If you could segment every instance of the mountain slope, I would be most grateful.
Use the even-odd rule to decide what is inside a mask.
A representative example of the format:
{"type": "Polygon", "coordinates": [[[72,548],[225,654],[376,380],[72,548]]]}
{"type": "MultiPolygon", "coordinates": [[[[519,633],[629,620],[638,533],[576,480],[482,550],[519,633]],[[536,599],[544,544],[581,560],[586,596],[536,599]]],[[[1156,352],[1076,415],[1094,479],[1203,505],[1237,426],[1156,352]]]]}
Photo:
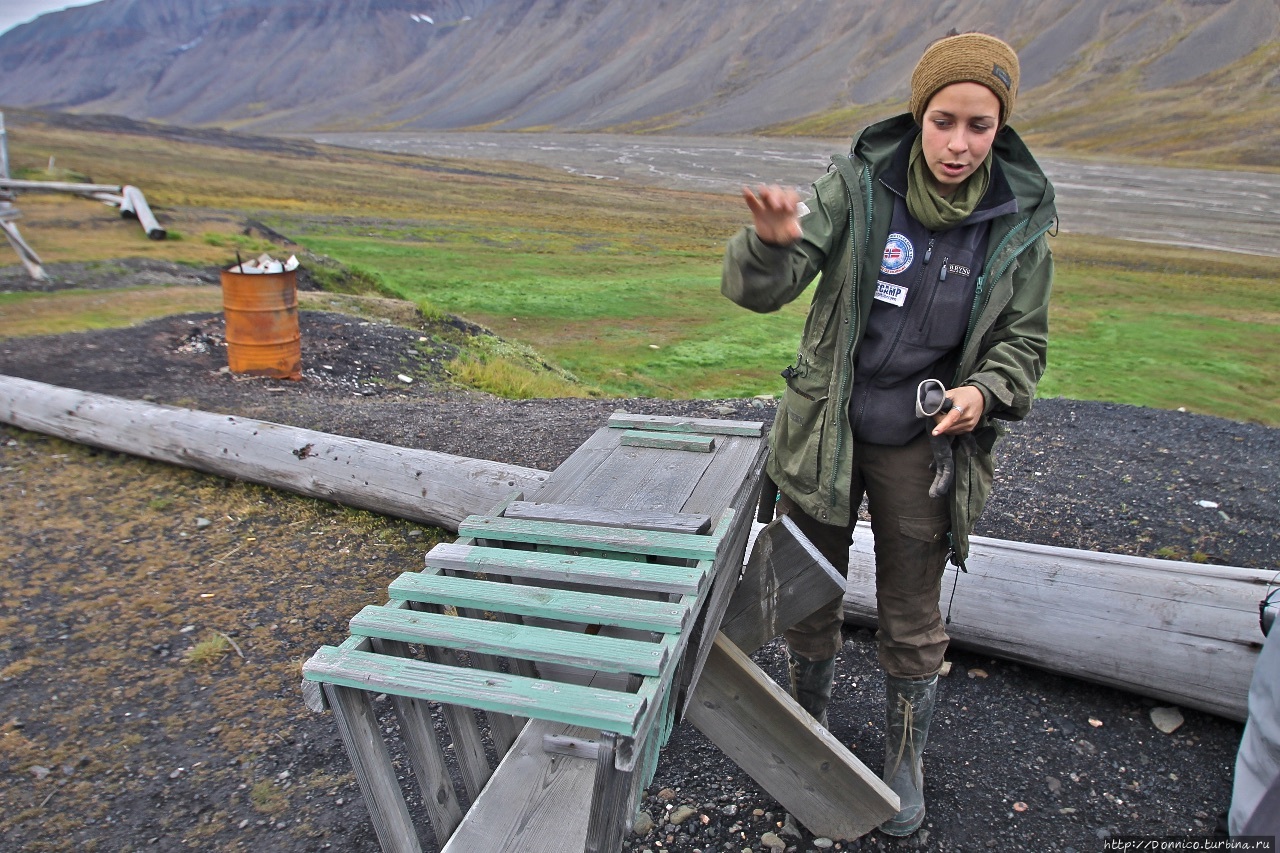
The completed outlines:
{"type": "Polygon", "coordinates": [[[1270,164],[1280,137],[1280,9],[1273,0],[914,0],[908,5],[873,0],[644,0],[108,0],[40,18],[0,37],[0,103],[277,132],[319,130],[459,128],[663,131],[696,133],[787,132],[845,135],[865,117],[901,107],[911,69],[926,43],[952,27],[994,32],[1016,44],[1024,65],[1023,88],[1016,124],[1045,143],[1087,148],[1104,139],[1104,148],[1147,156],[1213,150],[1215,159],[1270,164]]]}

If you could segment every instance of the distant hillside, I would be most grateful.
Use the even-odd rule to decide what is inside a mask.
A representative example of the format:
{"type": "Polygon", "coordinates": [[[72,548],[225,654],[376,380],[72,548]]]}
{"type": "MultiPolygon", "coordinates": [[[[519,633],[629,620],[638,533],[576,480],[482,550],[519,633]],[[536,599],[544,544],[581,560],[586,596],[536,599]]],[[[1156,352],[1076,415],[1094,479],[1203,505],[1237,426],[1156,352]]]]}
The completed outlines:
{"type": "Polygon", "coordinates": [[[0,37],[0,104],[116,114],[186,125],[250,129],[257,132],[449,128],[597,130],[680,133],[796,133],[844,136],[869,118],[902,107],[910,71],[926,43],[951,27],[989,31],[1009,39],[1020,51],[1025,75],[1015,125],[1044,145],[1195,163],[1275,164],[1280,146],[1280,5],[1273,0],[1017,0],[547,0],[105,0],[94,5],[46,15],[0,37]]]}

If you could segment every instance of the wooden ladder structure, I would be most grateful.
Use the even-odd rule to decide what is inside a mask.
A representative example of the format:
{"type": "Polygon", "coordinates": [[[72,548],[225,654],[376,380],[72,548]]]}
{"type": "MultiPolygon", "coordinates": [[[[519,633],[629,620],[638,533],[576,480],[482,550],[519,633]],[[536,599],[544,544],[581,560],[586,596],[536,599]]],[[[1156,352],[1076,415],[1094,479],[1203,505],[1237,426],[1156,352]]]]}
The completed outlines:
{"type": "MultiPolygon", "coordinates": [[[[304,694],[312,709],[332,709],[384,851],[421,851],[421,845],[371,697],[385,694],[394,708],[404,752],[419,784],[425,813],[444,851],[584,850],[596,853],[619,850],[673,723],[685,713],[774,794],[805,790],[798,816],[822,822],[827,814],[855,814],[834,828],[848,837],[863,833],[897,810],[891,792],[808,717],[718,630],[727,612],[749,650],[773,635],[782,607],[752,607],[761,594],[758,581],[744,604],[730,601],[739,581],[765,447],[760,423],[617,415],[553,473],[531,502],[516,495],[489,513],[464,519],[456,542],[435,546],[422,572],[404,574],[389,586],[388,602],[356,613],[345,643],[320,648],[304,665],[304,694]],[[782,767],[758,764],[763,737],[766,753],[795,753],[800,764],[782,767]],[[438,731],[453,748],[449,763],[438,731]],[[450,776],[450,763],[458,768],[460,786],[450,776]],[[698,691],[703,667],[710,676],[698,691]]],[[[844,588],[832,569],[824,585],[786,584],[833,598],[844,588]]]]}

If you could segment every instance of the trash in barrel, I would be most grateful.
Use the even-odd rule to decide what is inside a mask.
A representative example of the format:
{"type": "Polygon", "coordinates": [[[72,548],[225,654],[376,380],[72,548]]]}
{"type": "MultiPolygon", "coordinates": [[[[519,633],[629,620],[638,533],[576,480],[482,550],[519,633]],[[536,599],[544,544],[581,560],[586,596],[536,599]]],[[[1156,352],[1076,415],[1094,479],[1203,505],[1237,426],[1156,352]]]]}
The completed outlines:
{"type": "Polygon", "coordinates": [[[296,256],[283,263],[264,255],[255,260],[243,262],[221,271],[221,281],[229,368],[232,373],[297,380],[302,379],[300,337],[297,306],[296,256]]]}

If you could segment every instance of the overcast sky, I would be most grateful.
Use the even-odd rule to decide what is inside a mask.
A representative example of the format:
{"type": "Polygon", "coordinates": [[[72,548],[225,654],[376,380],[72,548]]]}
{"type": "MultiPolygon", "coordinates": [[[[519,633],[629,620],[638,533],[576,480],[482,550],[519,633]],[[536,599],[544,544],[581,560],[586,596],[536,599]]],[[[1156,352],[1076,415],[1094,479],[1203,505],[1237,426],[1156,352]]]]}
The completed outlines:
{"type": "Polygon", "coordinates": [[[0,0],[0,34],[19,24],[24,23],[43,13],[75,6],[85,5],[98,0],[0,0]]]}

